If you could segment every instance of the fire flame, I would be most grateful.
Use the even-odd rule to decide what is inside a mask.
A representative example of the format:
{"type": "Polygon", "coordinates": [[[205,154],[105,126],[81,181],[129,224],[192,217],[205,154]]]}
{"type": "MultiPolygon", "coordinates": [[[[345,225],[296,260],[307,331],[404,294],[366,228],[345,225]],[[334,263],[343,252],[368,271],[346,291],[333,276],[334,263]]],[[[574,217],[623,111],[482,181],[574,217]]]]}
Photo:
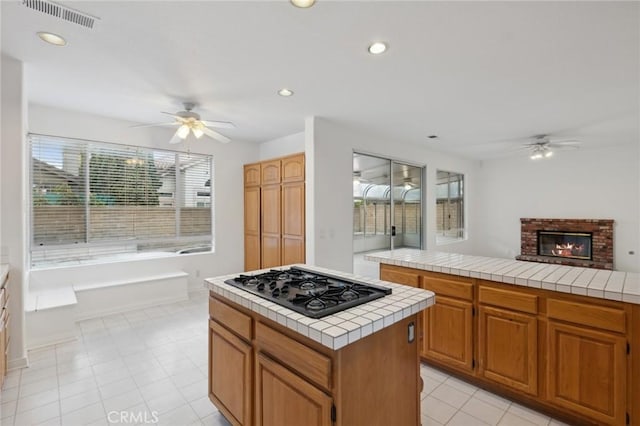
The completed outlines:
{"type": "Polygon", "coordinates": [[[582,253],[584,249],[584,244],[566,243],[564,244],[555,244],[555,250],[552,250],[552,254],[556,256],[573,256],[578,255],[582,253]]]}

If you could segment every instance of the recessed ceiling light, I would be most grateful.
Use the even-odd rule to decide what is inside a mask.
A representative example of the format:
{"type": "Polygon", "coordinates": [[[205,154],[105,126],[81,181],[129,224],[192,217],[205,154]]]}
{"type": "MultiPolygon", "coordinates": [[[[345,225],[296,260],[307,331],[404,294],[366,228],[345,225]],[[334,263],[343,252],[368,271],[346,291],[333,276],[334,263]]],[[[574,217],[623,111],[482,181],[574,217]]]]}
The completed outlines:
{"type": "Polygon", "coordinates": [[[60,46],[64,46],[67,44],[66,40],[62,37],[58,35],[52,33],[46,32],[39,32],[36,34],[40,37],[39,38],[48,43],[53,45],[60,46]]]}
{"type": "Polygon", "coordinates": [[[383,42],[373,42],[368,48],[369,53],[376,55],[381,54],[385,52],[387,48],[387,45],[383,42]]]}
{"type": "Polygon", "coordinates": [[[291,4],[299,8],[308,8],[314,5],[315,4],[315,0],[290,0],[291,4]]]}
{"type": "Polygon", "coordinates": [[[278,94],[281,96],[286,97],[292,96],[294,93],[292,90],[285,88],[278,90],[278,94]]]}

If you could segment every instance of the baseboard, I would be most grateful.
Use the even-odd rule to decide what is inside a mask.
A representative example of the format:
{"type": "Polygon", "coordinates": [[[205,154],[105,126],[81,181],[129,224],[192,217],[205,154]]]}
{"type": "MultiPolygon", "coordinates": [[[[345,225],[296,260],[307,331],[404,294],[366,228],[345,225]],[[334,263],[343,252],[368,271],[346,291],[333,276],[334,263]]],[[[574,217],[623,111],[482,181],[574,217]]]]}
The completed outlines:
{"type": "Polygon", "coordinates": [[[53,346],[58,344],[76,340],[75,327],[72,330],[60,333],[54,334],[48,334],[43,338],[34,338],[32,335],[27,344],[27,350],[34,350],[47,347],[53,346]]]}
{"type": "Polygon", "coordinates": [[[28,358],[25,356],[19,358],[13,359],[8,361],[8,371],[25,368],[28,366],[28,358]]]}
{"type": "Polygon", "coordinates": [[[61,344],[72,342],[78,340],[78,337],[74,335],[75,336],[70,336],[64,337],[65,336],[56,337],[46,342],[27,347],[29,351],[42,349],[61,344]]]}

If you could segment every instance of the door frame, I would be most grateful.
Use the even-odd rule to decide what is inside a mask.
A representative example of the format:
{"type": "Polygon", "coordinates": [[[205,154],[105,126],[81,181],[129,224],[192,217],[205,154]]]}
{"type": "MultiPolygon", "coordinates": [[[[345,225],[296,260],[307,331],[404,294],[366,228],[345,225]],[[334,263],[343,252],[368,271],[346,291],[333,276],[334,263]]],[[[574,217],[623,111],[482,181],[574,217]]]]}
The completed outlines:
{"type": "MultiPolygon", "coordinates": [[[[383,160],[389,161],[390,209],[390,227],[395,225],[394,201],[393,190],[394,186],[393,171],[394,164],[400,164],[421,169],[420,174],[421,179],[420,192],[420,238],[419,236],[420,245],[419,249],[423,249],[426,245],[426,209],[425,209],[427,173],[427,165],[413,162],[394,157],[371,152],[364,150],[352,149],[352,162],[354,154],[362,155],[377,158],[383,160]]],[[[390,249],[394,251],[394,240],[390,232],[390,249]]],[[[353,228],[352,230],[352,241],[353,239],[353,228]]],[[[353,174],[353,165],[352,172],[353,174]]]]}

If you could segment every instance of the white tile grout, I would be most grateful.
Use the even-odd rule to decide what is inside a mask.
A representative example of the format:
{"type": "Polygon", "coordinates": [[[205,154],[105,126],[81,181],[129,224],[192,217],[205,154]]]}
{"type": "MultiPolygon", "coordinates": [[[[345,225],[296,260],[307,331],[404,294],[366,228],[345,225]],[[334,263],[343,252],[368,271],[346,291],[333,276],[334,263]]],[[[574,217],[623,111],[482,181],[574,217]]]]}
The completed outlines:
{"type": "Polygon", "coordinates": [[[509,284],[584,295],[591,297],[621,300],[631,303],[640,304],[640,273],[634,272],[607,271],[603,273],[595,269],[551,264],[467,255],[455,255],[434,251],[404,248],[391,251],[387,251],[365,254],[363,260],[399,266],[410,264],[411,268],[427,271],[446,272],[455,275],[488,279],[509,284]]]}

